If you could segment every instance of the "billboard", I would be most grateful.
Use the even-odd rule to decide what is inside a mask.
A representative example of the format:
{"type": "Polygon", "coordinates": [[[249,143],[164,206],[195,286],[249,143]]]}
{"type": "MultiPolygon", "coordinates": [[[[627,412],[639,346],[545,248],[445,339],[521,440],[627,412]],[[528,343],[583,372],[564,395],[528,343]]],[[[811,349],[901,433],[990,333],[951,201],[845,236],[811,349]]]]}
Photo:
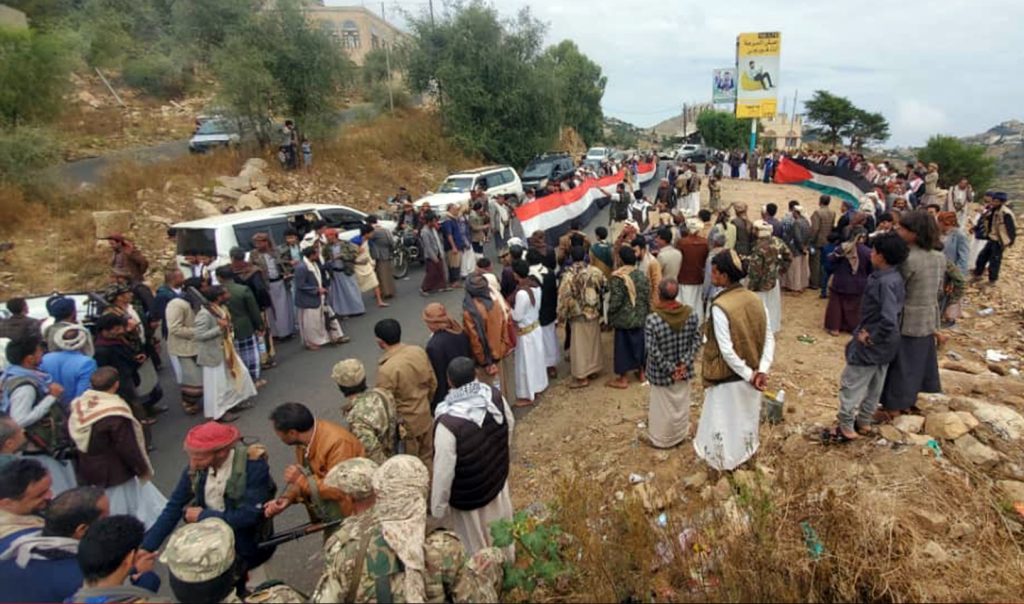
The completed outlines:
{"type": "Polygon", "coordinates": [[[737,73],[738,77],[736,111],[736,118],[765,118],[774,116],[777,108],[777,91],[779,84],[779,75],[781,36],[779,32],[741,33],[737,38],[737,73]]]}
{"type": "Polygon", "coordinates": [[[713,69],[713,87],[712,104],[730,104],[734,102],[736,98],[736,69],[732,68],[713,69]]]}

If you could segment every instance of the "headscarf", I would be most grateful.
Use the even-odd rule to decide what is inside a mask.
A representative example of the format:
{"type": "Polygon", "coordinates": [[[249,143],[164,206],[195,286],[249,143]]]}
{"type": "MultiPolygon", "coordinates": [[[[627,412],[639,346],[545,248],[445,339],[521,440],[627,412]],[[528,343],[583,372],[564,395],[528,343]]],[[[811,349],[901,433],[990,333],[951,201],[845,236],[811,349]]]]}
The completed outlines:
{"type": "Polygon", "coordinates": [[[462,334],[463,330],[462,326],[454,320],[450,318],[444,305],[436,302],[427,305],[422,312],[422,320],[430,327],[449,332],[455,335],[462,334]]]}
{"type": "Polygon", "coordinates": [[[485,361],[488,365],[495,361],[492,356],[486,333],[484,320],[476,305],[475,301],[481,302],[487,311],[493,310],[494,301],[491,296],[491,290],[486,279],[481,275],[477,274],[469,277],[466,281],[464,286],[466,294],[463,303],[463,308],[472,318],[475,325],[475,331],[482,348],[485,361]]]}
{"type": "Polygon", "coordinates": [[[505,422],[503,413],[495,403],[491,387],[475,380],[458,388],[450,389],[444,400],[439,403],[435,411],[435,418],[448,415],[470,421],[481,427],[488,412],[499,425],[505,422]]]}
{"type": "Polygon", "coordinates": [[[958,222],[957,215],[953,212],[939,212],[936,217],[938,224],[941,226],[957,227],[959,223],[958,222]]]}
{"type": "Polygon", "coordinates": [[[383,539],[405,566],[404,577],[405,597],[408,602],[425,602],[425,570],[424,547],[426,527],[427,499],[430,483],[429,473],[425,465],[417,457],[402,454],[391,457],[373,475],[373,488],[377,496],[373,512],[380,524],[383,539]]]}
{"type": "Polygon", "coordinates": [[[626,288],[631,305],[635,305],[637,293],[635,284],[630,275],[633,271],[638,269],[636,265],[623,265],[612,273],[613,278],[617,277],[623,281],[626,288]]]}
{"type": "Polygon", "coordinates": [[[89,335],[86,329],[79,325],[65,325],[57,328],[54,335],[54,340],[57,347],[64,351],[81,351],[88,341],[89,335]]]}
{"type": "Polygon", "coordinates": [[[209,421],[192,428],[186,435],[184,446],[186,450],[194,452],[210,452],[220,450],[232,446],[242,438],[237,427],[214,421],[209,421]]]}

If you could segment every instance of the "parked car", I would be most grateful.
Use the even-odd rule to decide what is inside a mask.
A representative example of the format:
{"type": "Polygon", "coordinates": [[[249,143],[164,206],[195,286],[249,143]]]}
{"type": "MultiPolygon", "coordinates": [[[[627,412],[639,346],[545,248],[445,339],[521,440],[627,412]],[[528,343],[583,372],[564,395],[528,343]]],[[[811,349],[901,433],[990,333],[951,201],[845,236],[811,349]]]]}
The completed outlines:
{"type": "MultiPolygon", "coordinates": [[[[214,257],[213,265],[218,266],[228,263],[230,250],[236,246],[248,251],[252,249],[251,236],[258,232],[268,232],[275,244],[279,245],[284,242],[284,231],[289,228],[295,228],[301,236],[309,231],[313,222],[323,220],[328,226],[339,229],[339,238],[350,240],[359,234],[359,228],[365,221],[367,214],[358,210],[340,205],[316,204],[294,204],[290,205],[234,213],[175,224],[177,264],[185,270],[188,266],[185,260],[186,255],[202,254],[214,257]]],[[[381,226],[390,230],[395,228],[395,222],[388,220],[380,220],[381,226]]]]}
{"type": "Polygon", "coordinates": [[[213,149],[227,147],[235,147],[240,143],[241,137],[237,124],[228,118],[222,117],[211,117],[200,122],[188,144],[189,151],[193,153],[204,153],[213,149]]]}
{"type": "Polygon", "coordinates": [[[527,165],[522,174],[522,185],[525,190],[532,188],[538,191],[544,189],[551,183],[559,184],[572,177],[575,171],[575,165],[570,155],[564,153],[552,153],[541,155],[535,158],[527,165]]]}
{"type": "Polygon", "coordinates": [[[443,210],[453,203],[468,205],[471,191],[476,187],[482,185],[490,198],[500,195],[513,194],[521,200],[523,193],[523,185],[517,172],[509,166],[490,166],[449,175],[441,185],[436,193],[429,194],[417,200],[414,204],[418,207],[425,201],[435,210],[443,210]]]}
{"type": "Polygon", "coordinates": [[[587,152],[582,163],[582,165],[591,169],[599,173],[603,161],[611,159],[614,152],[614,149],[607,147],[591,147],[587,152]]]}
{"type": "Polygon", "coordinates": [[[706,161],[709,153],[707,148],[699,144],[683,144],[676,152],[676,159],[692,162],[702,162],[706,161]]]}

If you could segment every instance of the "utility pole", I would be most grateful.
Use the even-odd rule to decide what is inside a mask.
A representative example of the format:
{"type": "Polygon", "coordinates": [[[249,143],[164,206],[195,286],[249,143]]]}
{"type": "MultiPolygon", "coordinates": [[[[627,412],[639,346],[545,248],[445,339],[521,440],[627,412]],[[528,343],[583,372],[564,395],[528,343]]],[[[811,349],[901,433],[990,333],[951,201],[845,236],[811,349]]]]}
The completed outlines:
{"type": "Polygon", "coordinates": [[[683,107],[682,113],[683,121],[683,135],[684,143],[687,137],[688,127],[688,110],[687,103],[684,102],[683,107]]]}
{"type": "Polygon", "coordinates": [[[434,19],[433,0],[428,0],[429,10],[431,24],[432,28],[435,24],[434,19]]]}

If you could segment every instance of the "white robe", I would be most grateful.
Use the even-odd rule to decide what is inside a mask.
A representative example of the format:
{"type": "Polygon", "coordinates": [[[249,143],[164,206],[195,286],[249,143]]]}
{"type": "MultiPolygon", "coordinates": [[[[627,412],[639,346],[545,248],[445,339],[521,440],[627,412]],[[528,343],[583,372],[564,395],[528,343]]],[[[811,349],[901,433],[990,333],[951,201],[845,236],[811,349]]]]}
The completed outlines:
{"type": "MultiPolygon", "coordinates": [[[[489,527],[495,520],[512,519],[514,511],[507,480],[499,494],[484,507],[469,511],[456,510],[448,506],[457,461],[456,438],[444,425],[437,423],[435,428],[433,474],[431,497],[431,516],[445,520],[444,524],[451,527],[459,537],[465,548],[467,557],[479,550],[490,546],[491,540],[489,527]]],[[[503,412],[508,424],[508,435],[510,444],[516,419],[503,396],[504,405],[503,412]]],[[[514,545],[503,549],[509,561],[514,561],[514,545]]]]}
{"type": "Polygon", "coordinates": [[[777,279],[774,286],[771,290],[763,292],[756,292],[765,305],[767,312],[768,322],[771,332],[776,333],[781,330],[781,326],[782,304],[780,283],[777,279]]]}
{"type": "MultiPolygon", "coordinates": [[[[732,470],[753,456],[759,447],[759,428],[761,393],[749,383],[754,371],[736,353],[732,343],[728,318],[724,311],[717,307],[712,307],[712,317],[715,335],[723,360],[742,380],[711,386],[705,390],[705,399],[694,441],[696,455],[717,470],[732,470]]],[[[764,349],[757,370],[765,373],[769,372],[774,356],[775,340],[771,329],[766,329],[764,349]]]]}
{"type": "Polygon", "coordinates": [[[704,288],[703,284],[697,285],[692,285],[680,284],[677,299],[679,303],[689,306],[698,317],[698,325],[702,325],[704,321],[704,288]]]}
{"type": "Polygon", "coordinates": [[[240,388],[236,390],[236,381],[230,374],[224,361],[215,367],[202,367],[203,377],[204,417],[215,420],[220,419],[225,413],[234,407],[257,394],[255,386],[248,372],[237,355],[235,355],[235,369],[239,377],[238,381],[240,388]]]}
{"type": "Polygon", "coordinates": [[[515,390],[517,398],[533,401],[537,393],[543,392],[548,386],[548,379],[546,370],[543,334],[539,324],[539,313],[541,297],[541,287],[531,287],[535,303],[531,305],[529,295],[522,290],[516,292],[512,317],[518,328],[522,329],[536,324],[535,329],[524,335],[518,336],[515,352],[516,366],[516,381],[515,390]]]}

